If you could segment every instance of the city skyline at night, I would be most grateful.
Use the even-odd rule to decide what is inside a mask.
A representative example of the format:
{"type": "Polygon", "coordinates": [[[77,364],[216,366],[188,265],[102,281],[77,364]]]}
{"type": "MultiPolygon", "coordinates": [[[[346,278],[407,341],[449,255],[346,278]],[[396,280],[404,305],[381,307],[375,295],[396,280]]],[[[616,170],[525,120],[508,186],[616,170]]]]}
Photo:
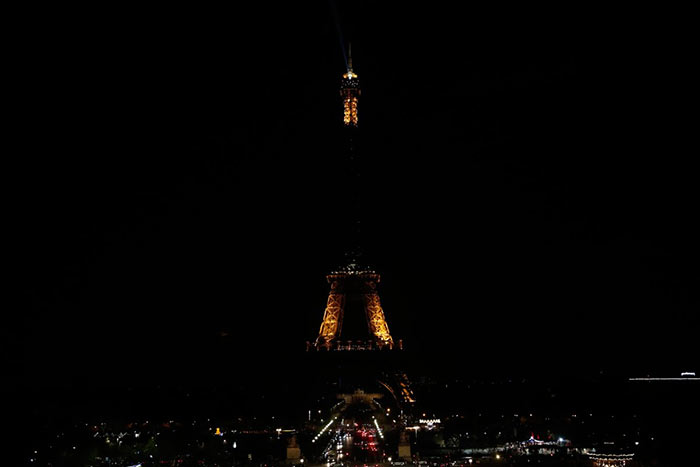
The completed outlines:
{"type": "Polygon", "coordinates": [[[282,461],[296,465],[437,461],[516,464],[553,456],[567,462],[649,464],[663,458],[676,439],[667,428],[694,414],[690,394],[696,389],[700,243],[698,166],[684,109],[691,103],[683,27],[668,33],[654,17],[641,22],[606,19],[582,27],[567,14],[552,22],[534,12],[491,15],[469,8],[465,13],[437,7],[333,1],[319,5],[256,6],[217,18],[147,19],[126,29],[105,19],[63,28],[37,48],[27,82],[31,88],[21,114],[23,144],[13,185],[13,229],[22,259],[15,270],[27,311],[10,315],[4,339],[10,348],[6,397],[23,402],[30,420],[68,462],[73,441],[101,454],[124,446],[121,459],[184,459],[183,446],[210,462],[249,465],[282,461]]]}

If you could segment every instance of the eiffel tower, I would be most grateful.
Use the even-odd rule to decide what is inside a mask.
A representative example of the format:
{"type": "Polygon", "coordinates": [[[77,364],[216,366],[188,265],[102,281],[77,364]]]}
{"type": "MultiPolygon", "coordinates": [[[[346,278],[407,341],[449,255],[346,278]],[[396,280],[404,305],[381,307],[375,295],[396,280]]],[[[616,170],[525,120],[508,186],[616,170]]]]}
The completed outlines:
{"type": "Polygon", "coordinates": [[[350,211],[354,219],[354,245],[346,255],[346,264],[326,276],[330,290],[318,336],[313,343],[307,343],[307,349],[326,350],[374,350],[402,348],[403,344],[400,339],[395,347],[381,304],[377,287],[380,281],[380,275],[370,267],[361,263],[360,232],[359,180],[360,174],[356,158],[354,141],[358,128],[358,107],[361,91],[358,75],[353,71],[351,50],[350,48],[346,71],[342,76],[340,89],[343,105],[343,128],[347,136],[349,167],[354,197],[350,211]],[[359,312],[359,303],[366,317],[368,336],[368,340],[341,341],[343,334],[343,322],[346,312],[359,312]]]}

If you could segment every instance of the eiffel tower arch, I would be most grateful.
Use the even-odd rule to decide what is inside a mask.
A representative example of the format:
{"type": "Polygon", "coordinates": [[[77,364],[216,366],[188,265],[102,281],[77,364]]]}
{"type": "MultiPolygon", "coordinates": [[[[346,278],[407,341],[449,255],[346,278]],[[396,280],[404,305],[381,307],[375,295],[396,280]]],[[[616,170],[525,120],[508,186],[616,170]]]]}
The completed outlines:
{"type": "MultiPolygon", "coordinates": [[[[350,264],[338,271],[330,273],[326,277],[330,287],[327,303],[318,335],[313,345],[316,350],[352,350],[393,349],[395,344],[390,332],[382,306],[378,291],[378,284],[381,278],[379,274],[367,268],[359,268],[354,263],[350,264]],[[362,302],[367,325],[368,339],[345,342],[341,341],[343,322],[346,306],[352,299],[362,302]]],[[[398,347],[402,348],[402,342],[398,341],[398,347]]]]}

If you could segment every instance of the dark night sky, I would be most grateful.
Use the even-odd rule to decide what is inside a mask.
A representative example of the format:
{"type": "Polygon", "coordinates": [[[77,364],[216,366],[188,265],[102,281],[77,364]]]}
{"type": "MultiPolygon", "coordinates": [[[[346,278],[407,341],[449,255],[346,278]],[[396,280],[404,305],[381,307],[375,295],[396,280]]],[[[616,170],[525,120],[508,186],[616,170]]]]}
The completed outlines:
{"type": "MultiPolygon", "coordinates": [[[[527,372],[532,357],[564,365],[561,372],[582,367],[669,371],[698,366],[689,353],[698,331],[698,161],[688,111],[696,107],[685,26],[653,12],[457,12],[448,7],[375,6],[372,1],[338,5],[344,39],[352,40],[355,69],[361,78],[361,153],[368,166],[363,182],[370,194],[364,221],[368,253],[383,276],[382,298],[392,332],[414,348],[450,356],[465,373],[490,366],[527,372]]],[[[42,385],[145,379],[145,375],[197,377],[254,361],[279,366],[316,334],[326,299],[325,274],[342,255],[344,221],[338,173],[342,148],[338,86],[344,60],[328,2],[309,5],[261,6],[256,10],[217,12],[96,12],[91,20],[41,18],[34,26],[42,35],[32,35],[20,119],[22,142],[12,156],[19,162],[10,203],[17,213],[20,288],[30,309],[10,328],[11,358],[22,363],[25,383],[42,385]]]]}

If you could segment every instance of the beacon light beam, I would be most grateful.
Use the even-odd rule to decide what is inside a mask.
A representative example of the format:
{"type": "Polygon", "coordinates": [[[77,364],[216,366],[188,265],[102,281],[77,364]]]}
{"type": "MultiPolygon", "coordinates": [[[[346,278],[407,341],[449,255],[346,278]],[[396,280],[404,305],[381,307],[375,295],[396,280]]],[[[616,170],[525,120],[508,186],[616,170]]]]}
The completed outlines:
{"type": "Polygon", "coordinates": [[[329,0],[329,3],[335,26],[340,45],[341,50],[343,55],[344,62],[346,65],[347,70],[348,59],[348,55],[346,53],[342,31],[341,29],[339,17],[335,3],[333,0],[329,0]]]}

